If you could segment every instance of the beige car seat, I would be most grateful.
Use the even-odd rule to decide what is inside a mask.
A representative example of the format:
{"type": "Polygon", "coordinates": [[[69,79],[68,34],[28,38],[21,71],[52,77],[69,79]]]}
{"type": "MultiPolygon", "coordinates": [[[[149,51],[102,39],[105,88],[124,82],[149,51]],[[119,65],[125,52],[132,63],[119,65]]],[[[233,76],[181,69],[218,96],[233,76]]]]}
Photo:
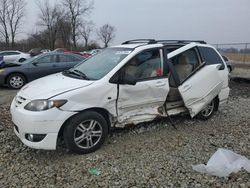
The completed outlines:
{"type": "Polygon", "coordinates": [[[193,67],[189,62],[188,58],[185,56],[182,55],[178,57],[178,64],[175,65],[175,69],[177,73],[179,76],[181,82],[185,80],[189,75],[192,71],[193,67]]]}
{"type": "MultiPolygon", "coordinates": [[[[185,56],[182,55],[178,57],[178,60],[176,65],[174,65],[176,71],[180,79],[180,82],[182,82],[189,76],[192,71],[193,67],[189,62],[188,58],[185,56]]],[[[171,87],[168,96],[168,101],[176,101],[181,100],[181,97],[178,88],[174,87],[171,87]]],[[[173,79],[173,76],[170,76],[169,80],[170,86],[174,86],[176,85],[173,79]]]]}

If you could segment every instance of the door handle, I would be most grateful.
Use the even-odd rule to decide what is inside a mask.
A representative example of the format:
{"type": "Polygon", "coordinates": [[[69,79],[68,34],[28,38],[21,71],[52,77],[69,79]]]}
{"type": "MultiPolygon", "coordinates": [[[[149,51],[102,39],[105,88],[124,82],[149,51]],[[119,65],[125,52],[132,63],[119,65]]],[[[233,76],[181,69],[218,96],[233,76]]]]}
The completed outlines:
{"type": "Polygon", "coordinates": [[[185,85],[183,88],[183,92],[185,92],[189,90],[190,88],[191,90],[191,85],[185,85]]]}
{"type": "Polygon", "coordinates": [[[161,81],[160,82],[156,82],[156,87],[161,87],[166,85],[166,83],[161,81]]]}

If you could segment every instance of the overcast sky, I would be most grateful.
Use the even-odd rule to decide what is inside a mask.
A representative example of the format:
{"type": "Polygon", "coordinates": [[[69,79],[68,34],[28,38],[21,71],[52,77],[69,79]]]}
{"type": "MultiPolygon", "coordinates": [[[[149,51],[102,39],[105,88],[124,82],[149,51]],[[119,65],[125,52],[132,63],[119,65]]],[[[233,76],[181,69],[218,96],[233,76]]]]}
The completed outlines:
{"type": "MultiPolygon", "coordinates": [[[[113,44],[118,44],[126,40],[138,38],[172,39],[197,39],[204,40],[210,43],[222,43],[245,42],[250,42],[250,0],[94,0],[94,10],[88,19],[92,20],[96,25],[98,27],[106,23],[108,23],[116,27],[116,37],[113,44]]],[[[27,14],[25,26],[23,30],[30,33],[35,31],[35,24],[37,20],[38,9],[35,0],[27,0],[27,14]]],[[[59,2],[62,0],[49,0],[55,2],[59,2]]]]}

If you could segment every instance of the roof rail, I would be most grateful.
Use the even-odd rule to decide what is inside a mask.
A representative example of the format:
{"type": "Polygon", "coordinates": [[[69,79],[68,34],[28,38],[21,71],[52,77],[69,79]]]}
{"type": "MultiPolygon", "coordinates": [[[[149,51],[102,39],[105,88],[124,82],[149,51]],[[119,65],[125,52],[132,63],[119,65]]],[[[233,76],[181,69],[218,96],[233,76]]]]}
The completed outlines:
{"type": "Polygon", "coordinates": [[[153,39],[133,39],[135,40],[131,40],[123,42],[122,44],[129,44],[142,43],[153,44],[157,43],[157,41],[153,39]]]}
{"type": "Polygon", "coordinates": [[[200,40],[158,40],[155,42],[160,43],[189,43],[194,42],[204,44],[208,44],[204,41],[200,40]]]}

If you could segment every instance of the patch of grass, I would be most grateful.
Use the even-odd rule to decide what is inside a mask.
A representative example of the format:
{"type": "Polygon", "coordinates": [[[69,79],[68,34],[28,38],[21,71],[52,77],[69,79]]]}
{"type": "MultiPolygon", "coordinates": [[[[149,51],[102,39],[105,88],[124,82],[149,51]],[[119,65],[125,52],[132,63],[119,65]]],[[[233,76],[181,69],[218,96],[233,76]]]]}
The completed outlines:
{"type": "Polygon", "coordinates": [[[239,53],[225,53],[224,55],[228,57],[230,60],[243,62],[250,63],[250,54],[248,53],[249,54],[239,53]]]}

